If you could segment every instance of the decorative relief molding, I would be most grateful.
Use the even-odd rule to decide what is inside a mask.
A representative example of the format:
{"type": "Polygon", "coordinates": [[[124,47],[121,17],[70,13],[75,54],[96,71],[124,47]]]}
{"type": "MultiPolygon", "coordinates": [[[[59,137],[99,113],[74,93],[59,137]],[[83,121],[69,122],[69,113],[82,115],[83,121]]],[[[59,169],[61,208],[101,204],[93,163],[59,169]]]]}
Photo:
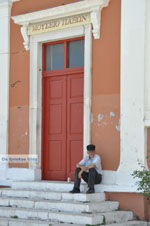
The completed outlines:
{"type": "Polygon", "coordinates": [[[52,21],[50,20],[66,17],[73,16],[86,13],[90,13],[91,17],[91,23],[93,28],[92,32],[95,39],[99,39],[100,37],[101,14],[101,12],[103,8],[108,6],[110,0],[85,0],[83,1],[82,1],[53,8],[48,9],[25,14],[12,17],[12,18],[16,24],[22,25],[21,32],[23,36],[25,49],[29,50],[29,43],[30,37],[28,34],[28,25],[40,23],[46,21],[52,21]]]}
{"type": "Polygon", "coordinates": [[[28,32],[28,25],[25,25],[21,27],[21,33],[23,37],[24,41],[24,43],[23,43],[26,50],[29,50],[29,40],[30,40],[27,30],[28,32]]]}
{"type": "Polygon", "coordinates": [[[92,32],[95,39],[99,39],[100,37],[100,22],[101,18],[100,13],[101,13],[99,8],[95,10],[96,11],[91,12],[91,20],[93,27],[93,28],[92,32]]]}

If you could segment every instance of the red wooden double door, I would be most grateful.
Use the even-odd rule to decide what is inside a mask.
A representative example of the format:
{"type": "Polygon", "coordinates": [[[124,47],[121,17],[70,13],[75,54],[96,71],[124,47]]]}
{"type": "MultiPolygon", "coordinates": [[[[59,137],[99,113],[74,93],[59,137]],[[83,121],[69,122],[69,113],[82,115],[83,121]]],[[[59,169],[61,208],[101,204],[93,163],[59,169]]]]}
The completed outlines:
{"type": "MultiPolygon", "coordinates": [[[[68,45],[70,41],[64,41],[64,46],[63,50],[64,52],[64,56],[62,65],[57,66],[54,70],[51,64],[51,70],[46,70],[46,64],[44,63],[43,74],[43,117],[42,115],[43,131],[42,154],[43,162],[42,166],[43,170],[43,179],[50,180],[66,180],[69,175],[73,180],[75,166],[78,161],[82,158],[83,154],[83,77],[83,66],[75,67],[69,67],[68,58],[69,60],[68,51],[68,45]]],[[[44,45],[43,49],[44,59],[48,57],[51,58],[50,54],[45,51],[47,45],[44,45]]],[[[55,56],[58,57],[55,51],[50,50],[50,52],[53,56],[54,60],[51,62],[55,61],[55,56]]],[[[44,60],[45,63],[49,60],[44,60]]],[[[59,49],[59,46],[56,47],[59,49]]]]}

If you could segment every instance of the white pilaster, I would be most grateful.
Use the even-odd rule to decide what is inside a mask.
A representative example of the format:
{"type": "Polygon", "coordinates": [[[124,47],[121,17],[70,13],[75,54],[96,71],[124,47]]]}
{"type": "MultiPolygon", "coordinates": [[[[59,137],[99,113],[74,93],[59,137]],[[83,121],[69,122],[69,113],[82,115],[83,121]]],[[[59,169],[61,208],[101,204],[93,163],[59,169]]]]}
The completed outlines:
{"type": "Polygon", "coordinates": [[[37,42],[31,40],[31,49],[30,54],[31,52],[30,63],[30,101],[29,116],[30,114],[29,121],[30,130],[29,149],[29,154],[32,155],[36,155],[39,159],[38,163],[30,162],[28,167],[34,171],[34,175],[33,179],[41,179],[41,152],[40,154],[41,148],[41,120],[41,107],[42,89],[41,91],[42,85],[42,69],[41,71],[42,65],[42,46],[37,42]]]}
{"type": "Polygon", "coordinates": [[[86,155],[87,154],[86,147],[91,141],[91,105],[91,101],[92,83],[91,85],[92,78],[91,80],[92,72],[91,70],[92,66],[92,30],[91,25],[87,25],[89,26],[85,26],[85,43],[84,62],[84,140],[83,145],[84,155],[86,155]]]}
{"type": "Polygon", "coordinates": [[[145,30],[145,18],[146,0],[122,0],[121,19],[121,132],[121,146],[120,161],[120,165],[117,172],[117,184],[124,185],[132,185],[134,181],[131,175],[133,171],[140,168],[138,161],[142,164],[146,166],[146,132],[144,126],[144,70],[145,30]]]}
{"type": "MultiPolygon", "coordinates": [[[[10,16],[12,3],[7,0],[8,1],[4,1],[0,2],[0,38],[1,36],[0,45],[0,154],[4,155],[8,153],[8,118],[9,112],[8,114],[9,102],[9,76],[10,56],[10,16]]],[[[5,176],[3,172],[7,167],[7,164],[2,164],[1,162],[0,167],[0,168],[4,168],[1,174],[2,179],[5,176]]]]}
{"type": "Polygon", "coordinates": [[[146,119],[145,124],[146,126],[150,127],[150,1],[148,0],[146,0],[146,22],[145,39],[145,121],[146,119]]]}

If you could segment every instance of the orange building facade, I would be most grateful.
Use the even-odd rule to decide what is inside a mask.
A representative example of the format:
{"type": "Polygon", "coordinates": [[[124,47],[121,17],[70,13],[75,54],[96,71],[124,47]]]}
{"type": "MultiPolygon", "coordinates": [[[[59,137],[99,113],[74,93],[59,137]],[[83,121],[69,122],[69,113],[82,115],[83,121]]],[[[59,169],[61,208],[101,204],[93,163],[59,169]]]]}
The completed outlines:
{"type": "Polygon", "coordinates": [[[11,1],[5,0],[0,3],[0,32],[1,36],[0,51],[1,72],[0,77],[0,127],[1,167],[0,185],[11,185],[13,180],[66,180],[69,175],[72,179],[75,165],[86,153],[86,145],[90,143],[95,144],[97,153],[101,155],[103,172],[102,190],[106,192],[108,199],[119,200],[122,209],[134,211],[135,215],[142,219],[150,217],[149,208],[143,196],[139,194],[135,181],[131,175],[133,171],[140,168],[138,161],[148,169],[147,158],[147,153],[149,142],[149,136],[148,129],[150,125],[150,104],[149,99],[150,93],[148,85],[150,68],[149,64],[150,58],[150,28],[149,16],[150,4],[145,0],[136,0],[132,1],[126,0],[59,0],[51,1],[29,0],[11,1]],[[57,65],[61,54],[61,50],[56,51],[56,56],[54,48],[63,45],[62,65],[57,65]],[[48,47],[54,50],[54,58],[48,55],[48,47]],[[71,66],[71,55],[78,64],[71,66]],[[77,51],[81,54],[74,58],[77,51]],[[19,158],[29,158],[27,161],[19,158]],[[71,51],[71,45],[75,47],[71,51]],[[84,53],[82,58],[82,47],[84,53]],[[54,63],[56,57],[56,66],[54,63]]]}

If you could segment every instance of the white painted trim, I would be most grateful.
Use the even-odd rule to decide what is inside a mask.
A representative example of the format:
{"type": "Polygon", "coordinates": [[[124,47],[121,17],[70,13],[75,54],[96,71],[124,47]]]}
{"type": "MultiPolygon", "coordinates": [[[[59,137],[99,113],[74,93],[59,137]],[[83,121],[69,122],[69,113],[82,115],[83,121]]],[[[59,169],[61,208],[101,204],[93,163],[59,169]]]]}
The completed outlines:
{"type": "Polygon", "coordinates": [[[145,43],[145,0],[122,0],[121,17],[121,115],[121,124],[120,128],[121,142],[120,165],[117,171],[117,184],[122,185],[133,185],[135,181],[131,175],[133,171],[141,168],[138,161],[143,165],[147,167],[146,150],[146,131],[144,127],[144,75],[145,43]]]}
{"type": "Polygon", "coordinates": [[[85,36],[85,64],[84,68],[85,72],[84,79],[84,132],[84,147],[89,143],[91,138],[90,129],[90,125],[91,103],[91,64],[92,56],[91,58],[92,50],[92,44],[91,25],[85,25],[87,26],[75,27],[71,28],[60,31],[55,31],[31,36],[30,43],[31,48],[30,51],[30,108],[29,106],[30,111],[29,115],[30,121],[30,130],[29,132],[30,136],[29,149],[29,153],[32,154],[38,155],[40,160],[38,164],[34,163],[30,163],[30,169],[41,169],[41,133],[42,127],[41,122],[42,108],[41,104],[42,92],[42,76],[41,72],[42,66],[42,47],[41,43],[53,41],[57,40],[68,39],[76,37],[85,36]]]}
{"type": "Polygon", "coordinates": [[[16,16],[12,17],[12,18],[16,24],[22,25],[21,32],[24,39],[24,45],[26,50],[29,50],[30,46],[29,45],[29,41],[30,37],[28,34],[28,30],[27,28],[29,24],[31,24],[39,22],[51,20],[56,18],[60,18],[85,13],[90,13],[91,15],[91,23],[93,27],[92,33],[93,32],[94,39],[99,39],[100,37],[101,16],[101,12],[103,8],[104,7],[108,6],[110,0],[85,0],[79,2],[68,4],[64,6],[60,6],[43,10],[30,13],[16,16]]]}

